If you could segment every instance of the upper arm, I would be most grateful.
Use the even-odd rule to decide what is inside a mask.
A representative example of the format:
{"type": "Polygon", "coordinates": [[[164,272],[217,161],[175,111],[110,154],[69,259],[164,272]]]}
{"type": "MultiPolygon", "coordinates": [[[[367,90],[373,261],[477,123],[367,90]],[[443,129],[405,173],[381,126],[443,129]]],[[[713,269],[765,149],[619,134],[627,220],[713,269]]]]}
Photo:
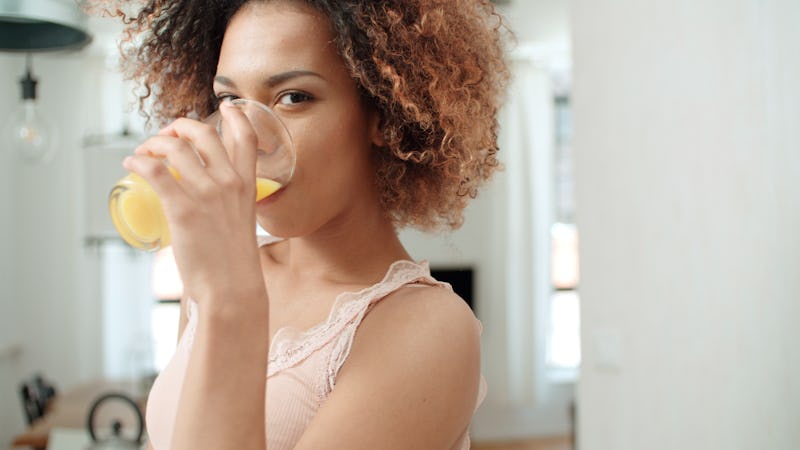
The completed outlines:
{"type": "Polygon", "coordinates": [[[448,290],[437,288],[410,288],[399,291],[376,305],[363,321],[354,340],[351,353],[338,374],[335,388],[321,407],[298,444],[297,449],[429,449],[450,448],[466,430],[475,408],[480,377],[479,325],[465,302],[448,290]]]}

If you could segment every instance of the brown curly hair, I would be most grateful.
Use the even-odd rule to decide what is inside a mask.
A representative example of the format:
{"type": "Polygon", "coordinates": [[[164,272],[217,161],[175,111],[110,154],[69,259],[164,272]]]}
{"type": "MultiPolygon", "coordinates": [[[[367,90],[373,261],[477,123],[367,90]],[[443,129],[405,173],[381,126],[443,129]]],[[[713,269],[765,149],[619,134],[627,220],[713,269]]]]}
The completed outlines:
{"type": "MultiPolygon", "coordinates": [[[[375,154],[377,183],[383,207],[397,227],[410,226],[425,230],[460,227],[467,202],[499,166],[496,156],[498,128],[497,115],[509,76],[503,50],[505,25],[490,0],[302,0],[327,16],[340,54],[365,99],[381,113],[383,135],[387,145],[375,154]]],[[[163,123],[181,116],[205,116],[218,106],[212,86],[224,31],[231,17],[247,2],[268,0],[149,0],[137,13],[111,8],[127,25],[122,51],[129,77],[139,81],[144,88],[140,96],[140,109],[151,103],[149,117],[163,123]]]]}

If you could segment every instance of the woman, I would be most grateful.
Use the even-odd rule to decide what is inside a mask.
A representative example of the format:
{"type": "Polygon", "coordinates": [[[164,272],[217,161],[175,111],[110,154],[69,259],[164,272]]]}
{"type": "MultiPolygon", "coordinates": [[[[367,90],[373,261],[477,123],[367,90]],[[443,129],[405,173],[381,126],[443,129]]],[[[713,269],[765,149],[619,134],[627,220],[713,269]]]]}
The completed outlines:
{"type": "Polygon", "coordinates": [[[501,22],[488,0],[349,0],[153,1],[129,21],[129,38],[141,43],[127,54],[134,73],[154,96],[154,117],[165,122],[177,117],[206,115],[218,107],[232,128],[221,140],[210,126],[184,117],[173,121],[124,160],[124,167],[150,181],[162,199],[173,236],[174,253],[185,287],[177,352],[154,385],[148,402],[147,421],[151,449],[468,449],[468,424],[483,395],[479,348],[480,325],[464,302],[447,287],[431,278],[426,263],[415,263],[398,239],[397,230],[407,225],[429,230],[459,227],[466,202],[496,169],[497,110],[507,74],[501,51],[501,22]],[[294,178],[283,190],[253,205],[258,168],[254,132],[241,112],[226,101],[235,98],[255,99],[273,108],[290,130],[298,154],[294,178]],[[253,232],[255,221],[279,240],[257,242],[253,232]],[[178,181],[164,168],[163,157],[182,174],[178,181]]]}

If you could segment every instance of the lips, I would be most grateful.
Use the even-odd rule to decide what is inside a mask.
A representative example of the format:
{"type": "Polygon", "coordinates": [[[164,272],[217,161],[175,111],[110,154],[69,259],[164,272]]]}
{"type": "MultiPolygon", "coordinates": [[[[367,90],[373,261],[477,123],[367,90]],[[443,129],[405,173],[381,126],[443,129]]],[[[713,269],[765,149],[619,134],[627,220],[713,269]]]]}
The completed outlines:
{"type": "Polygon", "coordinates": [[[270,195],[257,202],[256,201],[256,205],[262,206],[265,205],[272,203],[278,199],[283,193],[287,186],[283,186],[270,195]]]}

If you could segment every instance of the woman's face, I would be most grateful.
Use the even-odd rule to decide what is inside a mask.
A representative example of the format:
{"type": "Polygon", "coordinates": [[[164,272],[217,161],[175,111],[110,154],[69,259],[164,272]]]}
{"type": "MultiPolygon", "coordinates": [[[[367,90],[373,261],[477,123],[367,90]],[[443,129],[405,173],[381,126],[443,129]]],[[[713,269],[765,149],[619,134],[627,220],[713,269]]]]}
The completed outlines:
{"type": "Polygon", "coordinates": [[[292,136],[297,154],[297,163],[293,179],[283,190],[257,204],[256,211],[260,225],[274,235],[285,237],[303,236],[338,222],[347,223],[366,208],[377,207],[373,170],[369,155],[373,145],[380,143],[377,114],[366,108],[361,99],[356,85],[338,54],[326,18],[315,10],[298,1],[277,0],[266,2],[251,2],[243,6],[232,18],[224,35],[214,86],[217,97],[239,97],[257,100],[271,107],[284,122],[292,136]]]}

